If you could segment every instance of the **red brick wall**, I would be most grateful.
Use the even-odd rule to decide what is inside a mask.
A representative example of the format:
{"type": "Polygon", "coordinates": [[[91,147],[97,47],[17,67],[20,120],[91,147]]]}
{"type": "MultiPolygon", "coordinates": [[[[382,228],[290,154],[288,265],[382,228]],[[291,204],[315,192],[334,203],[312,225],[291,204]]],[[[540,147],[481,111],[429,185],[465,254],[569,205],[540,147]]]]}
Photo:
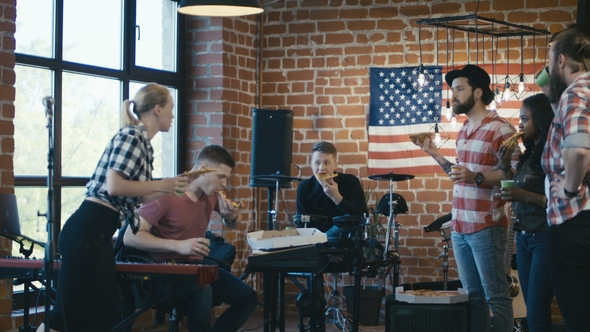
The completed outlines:
{"type": "MultiPolygon", "coordinates": [[[[15,116],[14,106],[15,96],[15,74],[14,70],[15,64],[15,42],[14,35],[15,29],[16,5],[14,0],[2,0],[0,4],[0,122],[0,192],[5,193],[14,193],[13,152],[14,154],[14,127],[13,120],[15,116]]],[[[0,282],[0,331],[4,331],[9,330],[16,326],[11,317],[12,309],[12,281],[8,279],[2,279],[0,282]]],[[[4,238],[0,237],[0,255],[9,255],[11,250],[12,242],[4,238]]]]}
{"type": "MultiPolygon", "coordinates": [[[[241,250],[233,273],[240,274],[244,268],[247,254],[245,232],[266,227],[266,189],[249,189],[251,137],[251,107],[292,109],[295,114],[293,152],[293,163],[302,166],[304,178],[311,174],[308,156],[312,144],[318,140],[328,140],[337,143],[341,171],[360,176],[366,186],[375,183],[367,179],[367,136],[366,132],[369,94],[368,68],[372,66],[409,66],[419,64],[416,21],[424,18],[473,14],[477,7],[478,1],[452,2],[441,0],[423,2],[410,0],[280,0],[265,8],[259,25],[258,17],[187,20],[187,160],[189,165],[202,146],[213,143],[222,144],[230,149],[237,161],[236,174],[231,181],[230,195],[246,204],[245,217],[248,221],[236,231],[224,231],[224,235],[241,250]],[[262,41],[258,37],[262,28],[262,41]]],[[[444,174],[421,174],[413,180],[398,183],[396,191],[404,196],[410,207],[410,214],[396,218],[403,226],[400,231],[400,245],[405,267],[401,269],[402,282],[415,281],[442,280],[441,261],[437,259],[442,249],[441,237],[435,234],[424,234],[421,228],[450,210],[451,183],[444,174]]],[[[0,136],[2,140],[0,156],[0,191],[13,192],[12,154],[13,148],[14,54],[15,0],[2,0],[0,6],[2,19],[0,53],[0,136]]],[[[557,32],[575,19],[576,0],[497,0],[479,2],[478,15],[557,32]]],[[[3,281],[0,285],[0,332],[14,324],[10,318],[10,290],[3,281]]],[[[436,61],[433,34],[422,31],[423,62],[431,65],[436,61]]],[[[460,34],[456,37],[455,62],[460,63],[467,60],[467,45],[460,34]]],[[[286,205],[292,216],[295,210],[295,188],[285,190],[286,205]]],[[[535,53],[529,44],[524,54],[529,62],[534,55],[541,60],[544,55],[540,50],[535,53]]],[[[519,48],[511,44],[510,59],[520,59],[519,48]]],[[[279,218],[284,227],[290,218],[281,208],[279,218]]],[[[259,280],[253,277],[248,280],[259,289],[259,280]]],[[[0,241],[0,250],[7,252],[8,244],[0,241]]],[[[387,187],[380,183],[378,193],[383,194],[387,187]]],[[[451,269],[450,278],[457,278],[456,269],[451,269]]],[[[438,61],[444,62],[445,55],[441,53],[438,61]]],[[[216,222],[212,227],[217,230],[221,228],[216,222]]]]}
{"type": "MultiPolygon", "coordinates": [[[[368,68],[372,66],[412,66],[420,64],[417,20],[426,18],[472,14],[477,9],[479,15],[556,32],[575,20],[576,0],[549,0],[533,3],[521,0],[482,1],[477,8],[477,1],[462,2],[430,1],[426,3],[413,1],[353,0],[346,1],[288,0],[272,2],[262,16],[262,35],[261,54],[256,54],[257,46],[246,48],[262,59],[262,74],[223,79],[223,88],[233,92],[239,81],[245,99],[226,98],[223,103],[223,142],[238,156],[241,164],[232,183],[237,189],[239,199],[248,203],[248,212],[252,221],[238,232],[266,228],[266,189],[248,189],[250,142],[234,145],[234,134],[241,138],[251,138],[251,122],[247,110],[255,105],[271,109],[292,109],[295,115],[294,126],[293,163],[302,167],[304,178],[312,174],[309,165],[309,150],[317,140],[327,140],[335,143],[339,151],[340,171],[360,176],[365,186],[378,185],[377,194],[382,195],[388,185],[367,180],[367,121],[369,98],[368,68]],[[262,84],[260,103],[250,99],[257,91],[249,87],[262,84]],[[244,117],[236,123],[232,120],[236,113],[244,117]]],[[[404,196],[410,207],[410,213],[397,218],[402,225],[400,232],[400,252],[404,260],[404,266],[401,271],[401,282],[443,280],[440,256],[443,243],[439,234],[425,234],[422,228],[449,211],[452,185],[445,173],[432,174],[419,174],[414,180],[397,183],[396,191],[404,196]]],[[[465,34],[457,32],[453,57],[456,65],[479,61],[490,62],[492,55],[489,42],[485,45],[486,55],[477,55],[472,40],[468,43],[465,34]]],[[[423,62],[430,65],[436,62],[435,30],[423,28],[422,37],[423,62]]],[[[224,21],[224,67],[228,64],[225,59],[236,57],[234,44],[244,45],[247,38],[230,40],[231,32],[237,31],[237,26],[224,21]]],[[[505,53],[505,40],[498,43],[498,62],[517,61],[521,58],[519,40],[510,40],[510,53],[505,53]]],[[[279,217],[282,227],[286,226],[295,211],[296,187],[284,190],[288,215],[281,207],[279,217]]],[[[533,48],[530,42],[524,48],[525,63],[544,62],[544,47],[533,48]]],[[[250,74],[257,69],[246,62],[236,64],[250,74]]],[[[441,64],[445,63],[446,53],[440,51],[438,59],[441,64]]],[[[445,50],[444,38],[439,37],[438,49],[445,50]]],[[[451,268],[450,278],[458,278],[456,268],[451,268]]],[[[247,30],[246,36],[251,36],[254,32],[247,30]]],[[[451,249],[451,267],[454,262],[451,249]]],[[[255,21],[250,28],[256,30],[255,21]]],[[[243,19],[231,20],[242,23],[243,19]]],[[[226,237],[234,238],[226,232],[226,237]]]]}

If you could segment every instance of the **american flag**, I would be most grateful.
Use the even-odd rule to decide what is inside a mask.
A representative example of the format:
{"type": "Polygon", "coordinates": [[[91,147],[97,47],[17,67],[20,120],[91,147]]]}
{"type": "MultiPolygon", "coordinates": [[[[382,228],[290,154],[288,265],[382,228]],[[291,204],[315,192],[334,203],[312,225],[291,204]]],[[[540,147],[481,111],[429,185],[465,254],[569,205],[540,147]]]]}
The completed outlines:
{"type": "MultiPolygon", "coordinates": [[[[454,127],[442,113],[451,112],[446,107],[447,98],[450,99],[451,93],[443,79],[443,68],[438,66],[424,66],[426,82],[422,88],[418,89],[417,80],[420,71],[419,67],[389,68],[370,68],[370,105],[368,162],[369,174],[384,174],[390,172],[401,174],[415,174],[442,173],[443,171],[433,158],[410,141],[409,134],[424,132],[434,133],[435,124],[438,126],[442,141],[438,144],[438,151],[450,161],[456,162],[456,134],[466,119],[463,115],[457,117],[454,127]]],[[[498,111],[499,115],[509,119],[514,125],[518,125],[521,102],[513,97],[508,101],[504,102],[498,111]]],[[[528,82],[534,82],[532,75],[527,75],[528,82]]],[[[500,76],[506,73],[495,73],[500,76]]],[[[534,69],[526,67],[530,72],[534,69]]],[[[538,91],[538,87],[530,85],[538,91]]],[[[493,82],[498,81],[493,77],[493,82]]]]}
{"type": "Polygon", "coordinates": [[[433,159],[410,141],[408,134],[423,132],[434,132],[434,125],[441,121],[442,89],[443,82],[442,75],[442,67],[436,66],[424,66],[422,70],[418,67],[390,68],[370,68],[370,108],[369,131],[369,170],[371,174],[387,173],[391,170],[395,173],[433,173],[441,170],[433,159]],[[420,88],[418,84],[418,75],[423,71],[425,78],[425,84],[420,88]]]}

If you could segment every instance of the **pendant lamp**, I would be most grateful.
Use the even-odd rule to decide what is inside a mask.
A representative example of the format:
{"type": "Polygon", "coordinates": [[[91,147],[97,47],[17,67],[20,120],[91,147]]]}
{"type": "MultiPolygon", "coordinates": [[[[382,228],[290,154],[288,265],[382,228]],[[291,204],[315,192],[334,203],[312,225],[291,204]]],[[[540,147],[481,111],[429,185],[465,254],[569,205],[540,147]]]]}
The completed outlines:
{"type": "Polygon", "coordinates": [[[227,16],[243,16],[262,13],[264,11],[262,6],[260,0],[181,0],[179,5],[178,12],[182,14],[197,16],[218,16],[222,17],[227,16]]]}

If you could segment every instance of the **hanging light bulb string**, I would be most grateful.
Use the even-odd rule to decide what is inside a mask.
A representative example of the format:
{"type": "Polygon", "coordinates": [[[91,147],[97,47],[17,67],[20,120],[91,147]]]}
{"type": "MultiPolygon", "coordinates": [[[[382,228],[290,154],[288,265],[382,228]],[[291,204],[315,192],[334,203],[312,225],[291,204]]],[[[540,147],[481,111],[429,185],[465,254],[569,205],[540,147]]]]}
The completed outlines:
{"type": "Polygon", "coordinates": [[[424,74],[424,69],[422,55],[422,45],[421,32],[421,28],[422,24],[420,22],[419,25],[419,51],[420,63],[418,71],[418,76],[417,80],[418,86],[418,90],[422,89],[426,82],[426,78],[424,74]]]}

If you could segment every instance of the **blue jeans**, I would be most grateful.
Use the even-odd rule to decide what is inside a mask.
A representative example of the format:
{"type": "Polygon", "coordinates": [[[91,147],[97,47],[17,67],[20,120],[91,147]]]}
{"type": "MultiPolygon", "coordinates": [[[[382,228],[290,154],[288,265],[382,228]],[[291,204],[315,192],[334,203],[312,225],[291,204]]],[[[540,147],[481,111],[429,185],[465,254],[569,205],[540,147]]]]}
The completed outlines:
{"type": "Polygon", "coordinates": [[[258,303],[258,298],[257,294],[251,287],[229,272],[220,268],[218,270],[218,279],[209,285],[183,287],[176,291],[174,295],[177,299],[188,301],[188,308],[187,315],[189,332],[235,332],[248,320],[258,303]],[[211,327],[211,306],[220,304],[225,303],[230,305],[211,327]]]}
{"type": "Polygon", "coordinates": [[[547,251],[549,272],[558,305],[563,315],[568,332],[590,331],[590,284],[589,280],[590,272],[590,211],[585,211],[580,213],[575,217],[558,226],[549,226],[547,230],[547,251]]]}
{"type": "Polygon", "coordinates": [[[551,306],[554,295],[549,274],[549,270],[547,262],[547,255],[546,232],[524,233],[517,231],[516,238],[517,254],[516,252],[518,274],[520,283],[527,309],[527,321],[530,332],[535,332],[542,331],[549,332],[553,331],[553,325],[551,317],[551,306]]]}
{"type": "Polygon", "coordinates": [[[505,257],[507,231],[504,227],[492,226],[471,234],[461,234],[453,231],[451,235],[454,254],[459,274],[463,287],[467,290],[471,304],[471,332],[477,332],[493,331],[498,332],[511,332],[513,328],[513,314],[512,301],[509,295],[505,257]],[[493,327],[491,322],[490,307],[493,314],[493,327]]]}

